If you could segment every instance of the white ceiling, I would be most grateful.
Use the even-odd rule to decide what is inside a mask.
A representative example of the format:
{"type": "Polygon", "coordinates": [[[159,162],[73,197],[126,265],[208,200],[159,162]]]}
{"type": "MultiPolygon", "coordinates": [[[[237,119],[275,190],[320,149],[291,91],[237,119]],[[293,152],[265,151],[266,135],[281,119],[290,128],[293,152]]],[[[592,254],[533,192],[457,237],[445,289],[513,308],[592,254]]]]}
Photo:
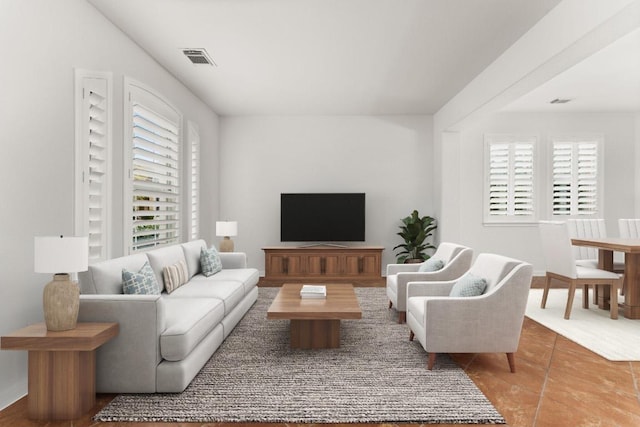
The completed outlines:
{"type": "Polygon", "coordinates": [[[504,111],[522,112],[526,111],[545,112],[640,112],[640,30],[636,30],[575,65],[504,108],[504,111]],[[557,98],[569,99],[569,103],[553,104],[549,102],[557,98]]]}
{"type": "MultiPolygon", "coordinates": [[[[560,0],[178,0],[87,0],[93,5],[220,115],[327,114],[433,114],[557,4],[560,0]],[[183,48],[205,48],[216,63],[217,67],[194,65],[181,53],[183,48]]],[[[579,79],[575,74],[562,81],[560,76],[508,108],[514,111],[536,109],[535,105],[557,97],[569,97],[586,102],[585,86],[576,84],[579,79]]],[[[592,101],[604,102],[608,89],[594,82],[594,78],[600,76],[621,84],[623,80],[606,73],[626,71],[629,66],[597,68],[592,64],[586,66],[591,83],[586,88],[592,94],[592,101]],[[594,95],[594,86],[598,88],[603,97],[594,95]]],[[[627,83],[637,83],[638,65],[635,61],[635,78],[627,76],[627,83]]],[[[603,57],[597,64],[612,64],[614,59],[603,57]]],[[[629,88],[619,87],[615,93],[627,93],[629,88]]],[[[631,108],[639,111],[637,98],[631,108]]],[[[631,47],[638,47],[636,38],[631,47]]]]}

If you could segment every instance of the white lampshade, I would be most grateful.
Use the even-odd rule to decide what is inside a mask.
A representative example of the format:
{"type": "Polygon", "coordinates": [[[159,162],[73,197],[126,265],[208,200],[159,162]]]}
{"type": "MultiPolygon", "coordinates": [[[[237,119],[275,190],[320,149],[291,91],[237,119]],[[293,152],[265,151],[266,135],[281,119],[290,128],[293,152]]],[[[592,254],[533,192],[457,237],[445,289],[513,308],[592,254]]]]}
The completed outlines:
{"type": "Polygon", "coordinates": [[[237,236],[238,230],[238,225],[237,221],[216,221],[216,236],[222,236],[227,237],[237,236]]]}
{"type": "Polygon", "coordinates": [[[88,270],[88,237],[76,237],[48,236],[46,237],[35,237],[34,270],[37,273],[74,273],[88,270]]]}

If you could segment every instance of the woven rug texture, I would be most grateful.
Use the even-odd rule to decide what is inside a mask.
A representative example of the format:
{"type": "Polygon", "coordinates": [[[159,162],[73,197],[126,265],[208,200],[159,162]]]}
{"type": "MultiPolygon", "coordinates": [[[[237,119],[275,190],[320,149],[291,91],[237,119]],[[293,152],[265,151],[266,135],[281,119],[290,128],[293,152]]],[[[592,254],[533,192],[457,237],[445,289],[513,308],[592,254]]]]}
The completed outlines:
{"type": "Polygon", "coordinates": [[[434,371],[426,370],[427,354],[417,340],[410,343],[408,327],[397,323],[394,311],[386,309],[388,302],[384,288],[355,288],[363,314],[361,320],[342,320],[341,325],[341,347],[337,349],[309,350],[293,350],[289,348],[289,320],[266,320],[266,312],[279,288],[259,288],[259,299],[183,393],[171,394],[120,394],[93,418],[98,421],[167,422],[259,422],[282,423],[391,423],[504,424],[505,420],[465,373],[445,355],[439,355],[434,371]]]}

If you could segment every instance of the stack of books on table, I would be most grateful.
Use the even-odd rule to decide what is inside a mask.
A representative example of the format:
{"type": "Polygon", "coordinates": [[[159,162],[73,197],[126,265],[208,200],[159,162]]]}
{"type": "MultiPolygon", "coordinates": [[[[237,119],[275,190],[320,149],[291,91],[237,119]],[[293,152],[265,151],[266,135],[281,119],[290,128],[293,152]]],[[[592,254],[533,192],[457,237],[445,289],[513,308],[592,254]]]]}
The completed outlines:
{"type": "Polygon", "coordinates": [[[326,298],[326,286],[322,285],[303,285],[300,292],[300,296],[304,299],[309,298],[326,298]]]}

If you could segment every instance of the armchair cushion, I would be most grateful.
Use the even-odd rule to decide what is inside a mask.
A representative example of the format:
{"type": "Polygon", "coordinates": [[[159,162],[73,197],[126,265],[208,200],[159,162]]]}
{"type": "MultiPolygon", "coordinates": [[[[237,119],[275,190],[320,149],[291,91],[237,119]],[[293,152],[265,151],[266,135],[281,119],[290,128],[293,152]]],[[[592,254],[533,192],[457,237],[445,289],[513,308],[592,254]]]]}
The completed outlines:
{"type": "Polygon", "coordinates": [[[470,273],[467,273],[458,280],[451,289],[449,296],[454,297],[469,297],[482,295],[485,291],[487,287],[487,282],[485,279],[470,273]]]}
{"type": "Polygon", "coordinates": [[[431,258],[421,263],[421,264],[418,270],[420,272],[431,272],[440,270],[444,267],[444,263],[442,260],[438,259],[431,258]]]}

